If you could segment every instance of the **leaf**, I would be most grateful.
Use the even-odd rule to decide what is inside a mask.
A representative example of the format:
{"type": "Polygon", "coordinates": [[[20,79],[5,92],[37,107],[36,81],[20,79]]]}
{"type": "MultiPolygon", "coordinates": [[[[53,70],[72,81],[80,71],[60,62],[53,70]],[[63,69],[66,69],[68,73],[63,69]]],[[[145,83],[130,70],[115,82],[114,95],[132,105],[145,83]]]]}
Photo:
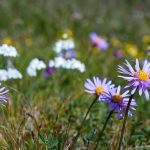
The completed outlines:
{"type": "Polygon", "coordinates": [[[40,133],[38,133],[38,137],[45,145],[45,140],[43,135],[40,133]]]}

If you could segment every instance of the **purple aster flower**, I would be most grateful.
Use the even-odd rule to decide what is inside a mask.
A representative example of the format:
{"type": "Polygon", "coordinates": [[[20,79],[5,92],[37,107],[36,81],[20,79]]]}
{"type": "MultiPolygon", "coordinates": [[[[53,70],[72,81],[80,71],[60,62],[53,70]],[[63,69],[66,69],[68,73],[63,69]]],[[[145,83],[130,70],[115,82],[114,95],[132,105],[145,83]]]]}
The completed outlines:
{"type": "Polygon", "coordinates": [[[106,78],[102,80],[101,80],[97,77],[93,77],[93,81],[94,81],[93,83],[90,79],[86,79],[88,80],[86,81],[84,87],[85,85],[85,92],[89,93],[93,95],[95,95],[99,97],[99,99],[100,101],[101,97],[103,97],[108,90],[108,86],[110,88],[114,87],[114,84],[113,86],[111,81],[107,82],[106,83],[107,79],[106,78]]]}
{"type": "Polygon", "coordinates": [[[126,63],[125,64],[127,68],[122,68],[124,67],[119,66],[119,72],[127,76],[118,76],[120,77],[128,81],[129,81],[129,83],[125,88],[133,87],[132,92],[131,90],[131,94],[134,94],[137,89],[139,90],[139,95],[141,96],[144,91],[144,93],[146,98],[148,101],[149,97],[148,89],[150,86],[150,64],[146,59],[144,62],[142,69],[140,68],[138,59],[136,59],[135,69],[135,71],[127,60],[126,59],[126,63]]]}
{"type": "MultiPolygon", "coordinates": [[[[123,113],[124,113],[126,109],[128,104],[130,94],[129,96],[128,92],[129,94],[129,91],[127,91],[122,94],[120,94],[121,88],[121,86],[116,87],[118,88],[113,88],[109,89],[109,91],[106,95],[105,93],[105,97],[102,98],[102,102],[108,103],[109,105],[109,109],[112,110],[116,110],[116,111],[118,114],[118,118],[121,119],[123,118],[123,113]]],[[[137,106],[135,101],[133,98],[130,105],[130,109],[135,110],[134,106],[137,106]]],[[[130,110],[128,112],[128,116],[132,116],[132,114],[130,110]]]]}
{"type": "Polygon", "coordinates": [[[106,40],[105,40],[95,33],[90,33],[89,38],[90,36],[90,40],[93,46],[97,47],[98,49],[104,51],[108,49],[109,45],[106,40]]]}
{"type": "Polygon", "coordinates": [[[1,104],[5,105],[3,104],[7,103],[8,98],[8,94],[9,90],[5,90],[7,89],[5,87],[1,87],[0,90],[0,104],[1,104]]]}
{"type": "Polygon", "coordinates": [[[45,77],[47,78],[52,75],[55,70],[55,68],[54,67],[50,67],[48,66],[45,71],[44,74],[45,77]]]}

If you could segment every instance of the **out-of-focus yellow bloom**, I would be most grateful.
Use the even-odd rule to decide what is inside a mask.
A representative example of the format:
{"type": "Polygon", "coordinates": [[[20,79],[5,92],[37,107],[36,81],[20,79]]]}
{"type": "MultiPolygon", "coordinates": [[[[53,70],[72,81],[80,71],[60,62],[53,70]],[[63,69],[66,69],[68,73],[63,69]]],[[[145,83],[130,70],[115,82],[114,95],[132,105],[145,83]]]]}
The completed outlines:
{"type": "Polygon", "coordinates": [[[125,50],[128,54],[129,55],[133,57],[136,57],[138,54],[138,49],[136,45],[132,44],[125,44],[125,50]]]}
{"type": "Polygon", "coordinates": [[[2,40],[2,44],[13,45],[14,43],[14,41],[9,37],[7,37],[2,40]]]}
{"type": "Polygon", "coordinates": [[[28,47],[32,45],[32,38],[30,37],[25,37],[24,39],[25,43],[28,47]]]}
{"type": "Polygon", "coordinates": [[[121,43],[117,38],[112,38],[110,41],[111,45],[114,47],[121,47],[122,44],[121,43]]]}
{"type": "Polygon", "coordinates": [[[144,35],[142,39],[145,44],[146,44],[150,43],[150,35],[145,35],[145,37],[144,35]]]}
{"type": "Polygon", "coordinates": [[[73,32],[71,30],[67,29],[66,30],[62,32],[58,32],[57,34],[57,38],[60,39],[66,39],[73,38],[73,32]]]}

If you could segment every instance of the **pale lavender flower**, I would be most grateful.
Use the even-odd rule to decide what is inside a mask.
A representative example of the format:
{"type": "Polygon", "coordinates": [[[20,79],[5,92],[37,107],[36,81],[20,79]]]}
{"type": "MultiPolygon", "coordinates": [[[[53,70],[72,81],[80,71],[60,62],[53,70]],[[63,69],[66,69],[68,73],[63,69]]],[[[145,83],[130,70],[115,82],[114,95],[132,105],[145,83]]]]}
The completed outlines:
{"type": "Polygon", "coordinates": [[[97,47],[99,50],[104,51],[108,49],[109,45],[107,41],[95,33],[90,33],[89,37],[91,42],[93,46],[97,47]]]}
{"type": "Polygon", "coordinates": [[[63,51],[58,55],[66,59],[69,59],[76,58],[76,54],[74,50],[75,49],[70,49],[66,51],[63,51]]]}
{"type": "Polygon", "coordinates": [[[107,79],[106,78],[102,80],[101,80],[97,77],[93,77],[93,81],[89,80],[91,79],[87,79],[87,82],[86,80],[84,87],[85,85],[85,92],[90,93],[90,94],[98,96],[98,97],[100,101],[102,96],[103,97],[108,90],[108,86],[110,88],[114,87],[114,86],[111,81],[107,82],[106,83],[107,79]]]}
{"type": "Polygon", "coordinates": [[[131,88],[133,88],[131,92],[131,94],[134,94],[137,89],[139,92],[140,97],[144,91],[144,93],[146,98],[148,101],[149,97],[148,89],[150,86],[150,64],[146,59],[144,62],[142,69],[140,68],[138,59],[136,59],[135,69],[135,71],[127,60],[126,61],[125,66],[126,64],[126,68],[124,68],[120,66],[119,67],[119,72],[125,75],[126,76],[118,76],[120,77],[130,82],[129,83],[125,88],[133,87],[131,88]]]}
{"type": "MultiPolygon", "coordinates": [[[[130,94],[129,93],[128,95],[129,91],[125,91],[122,95],[121,92],[121,86],[116,87],[118,88],[113,88],[109,89],[109,91],[104,95],[106,96],[102,98],[102,102],[110,104],[109,105],[109,109],[112,110],[116,110],[116,111],[118,114],[118,118],[121,119],[123,118],[123,115],[127,107],[129,99],[130,94]]],[[[134,110],[135,110],[134,106],[137,106],[135,101],[136,100],[132,99],[129,109],[134,110]]],[[[128,112],[128,116],[132,116],[132,114],[130,110],[128,112]]]]}

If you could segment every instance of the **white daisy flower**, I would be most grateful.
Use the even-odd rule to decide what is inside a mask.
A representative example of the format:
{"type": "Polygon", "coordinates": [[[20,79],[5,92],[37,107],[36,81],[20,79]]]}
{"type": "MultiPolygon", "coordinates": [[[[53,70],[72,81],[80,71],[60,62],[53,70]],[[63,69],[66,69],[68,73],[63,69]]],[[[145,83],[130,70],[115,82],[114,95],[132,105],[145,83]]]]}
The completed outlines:
{"type": "Polygon", "coordinates": [[[67,60],[61,57],[57,57],[53,60],[50,60],[49,63],[49,67],[59,68],[70,69],[76,69],[80,71],[81,72],[85,72],[85,65],[78,60],[76,59],[69,59],[67,60]]]}
{"type": "Polygon", "coordinates": [[[3,69],[0,69],[0,81],[5,81],[9,79],[8,76],[7,70],[3,69]]]}
{"type": "Polygon", "coordinates": [[[22,75],[17,69],[13,68],[8,68],[7,70],[3,69],[0,69],[0,81],[6,81],[10,79],[22,79],[22,75]]]}
{"type": "Polygon", "coordinates": [[[22,79],[23,77],[21,73],[15,68],[8,68],[7,73],[8,75],[8,79],[22,79]]]}
{"type": "Polygon", "coordinates": [[[39,58],[35,58],[30,61],[32,62],[30,62],[28,67],[27,68],[27,74],[30,76],[37,76],[37,70],[41,70],[46,68],[46,64],[41,60],[37,59],[39,58]]]}
{"type": "Polygon", "coordinates": [[[0,45],[0,55],[3,55],[5,57],[14,57],[18,56],[18,54],[16,48],[12,46],[9,46],[5,44],[4,43],[1,47],[0,45]]]}
{"type": "Polygon", "coordinates": [[[59,40],[55,43],[54,48],[53,48],[56,53],[58,54],[62,51],[65,50],[66,51],[70,49],[74,49],[75,47],[74,41],[72,39],[68,39],[66,40],[59,40]]]}

